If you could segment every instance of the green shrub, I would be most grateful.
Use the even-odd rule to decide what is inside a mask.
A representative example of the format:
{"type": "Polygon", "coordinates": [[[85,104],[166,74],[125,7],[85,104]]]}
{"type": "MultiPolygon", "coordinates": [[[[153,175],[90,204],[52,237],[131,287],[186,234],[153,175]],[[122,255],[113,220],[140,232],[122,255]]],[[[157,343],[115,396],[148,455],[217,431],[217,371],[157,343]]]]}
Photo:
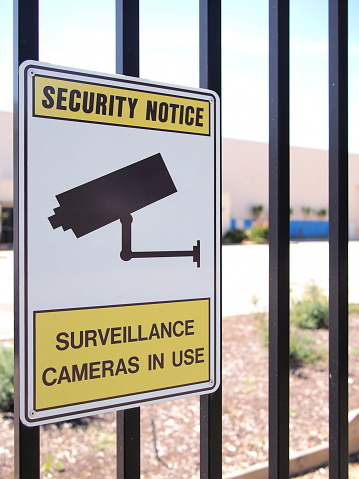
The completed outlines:
{"type": "Polygon", "coordinates": [[[268,224],[256,224],[249,228],[246,232],[249,239],[250,240],[257,243],[263,243],[267,241],[268,241],[269,231],[269,229],[268,224]]]}
{"type": "MultiPolygon", "coordinates": [[[[293,331],[290,334],[290,342],[289,361],[291,366],[298,367],[302,366],[305,364],[312,364],[323,359],[324,357],[324,351],[319,349],[315,341],[306,334],[305,332],[293,331]]],[[[268,347],[269,341],[268,321],[264,321],[262,317],[261,321],[256,324],[263,347],[268,347]]]]}
{"type": "Polygon", "coordinates": [[[317,216],[320,217],[324,218],[327,214],[327,209],[323,208],[317,211],[317,216]]]}
{"type": "Polygon", "coordinates": [[[291,322],[296,326],[303,329],[312,329],[327,328],[329,320],[329,311],[328,300],[319,287],[313,283],[307,285],[304,292],[303,298],[294,302],[291,309],[291,322]]]}
{"type": "Polygon", "coordinates": [[[253,317],[255,326],[258,332],[262,342],[262,346],[267,347],[269,338],[268,325],[268,315],[266,312],[259,310],[259,299],[256,295],[252,295],[251,302],[254,308],[253,317]]]}
{"type": "Polygon", "coordinates": [[[323,359],[324,357],[324,352],[318,349],[316,342],[304,333],[300,333],[295,331],[291,333],[290,338],[290,364],[293,366],[301,366],[304,364],[312,364],[323,359]]]}
{"type": "Polygon", "coordinates": [[[9,346],[5,346],[1,345],[0,348],[0,410],[4,412],[14,411],[14,363],[13,348],[9,346]]]}
{"type": "MultiPolygon", "coordinates": [[[[319,349],[315,341],[306,334],[294,328],[290,334],[290,341],[289,362],[292,367],[299,367],[305,364],[312,364],[324,358],[324,351],[319,349]]],[[[268,347],[269,343],[268,318],[267,313],[259,312],[258,305],[258,298],[254,295],[251,300],[251,301],[255,309],[253,316],[255,326],[259,334],[261,341],[263,347],[268,347]]]]}
{"type": "Polygon", "coordinates": [[[254,218],[258,219],[263,210],[263,205],[259,204],[260,205],[253,205],[251,209],[252,214],[254,218]]]}
{"type": "Polygon", "coordinates": [[[359,304],[351,303],[349,303],[348,308],[348,313],[351,314],[359,314],[359,304]]]}
{"type": "Polygon", "coordinates": [[[223,244],[238,244],[242,243],[243,240],[247,239],[247,236],[243,229],[234,229],[229,231],[224,235],[222,240],[223,244]]]}

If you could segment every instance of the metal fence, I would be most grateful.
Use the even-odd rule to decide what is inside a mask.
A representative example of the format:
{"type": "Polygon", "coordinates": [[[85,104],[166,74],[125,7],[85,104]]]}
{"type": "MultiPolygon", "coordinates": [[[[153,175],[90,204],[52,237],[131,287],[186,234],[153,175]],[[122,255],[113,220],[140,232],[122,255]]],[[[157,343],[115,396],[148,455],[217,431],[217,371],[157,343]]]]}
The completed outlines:
{"type": "MultiPolygon", "coordinates": [[[[289,472],[289,209],[289,0],[269,0],[269,108],[270,128],[269,151],[270,188],[269,289],[270,346],[269,374],[269,479],[288,479],[289,472]]],[[[348,306],[348,253],[348,193],[347,189],[348,171],[348,82],[347,73],[348,27],[348,8],[346,0],[329,0],[329,167],[330,259],[329,304],[330,308],[329,345],[329,394],[330,478],[342,479],[348,476],[348,306]]],[[[200,87],[212,89],[221,95],[221,0],[199,0],[200,16],[200,87]]],[[[221,388],[213,394],[202,396],[200,407],[200,478],[221,478],[221,427],[222,405],[221,388]]],[[[139,77],[139,0],[116,0],[116,72],[139,77]]],[[[117,412],[117,477],[131,479],[140,478],[140,408],[117,412]]],[[[39,42],[39,0],[14,0],[15,88],[17,93],[17,69],[19,64],[28,59],[38,60],[39,42]]],[[[39,427],[28,428],[19,421],[18,403],[16,403],[15,424],[15,478],[34,479],[40,477],[39,427]]],[[[19,352],[19,331],[15,329],[15,351],[19,352]]],[[[19,361],[16,353],[16,387],[19,382],[19,361]]],[[[16,124],[17,96],[15,92],[14,118],[16,124]]],[[[15,316],[19,306],[15,303],[15,316]]],[[[19,141],[15,136],[15,147],[19,141]]],[[[15,230],[15,249],[17,234],[15,230]]]]}

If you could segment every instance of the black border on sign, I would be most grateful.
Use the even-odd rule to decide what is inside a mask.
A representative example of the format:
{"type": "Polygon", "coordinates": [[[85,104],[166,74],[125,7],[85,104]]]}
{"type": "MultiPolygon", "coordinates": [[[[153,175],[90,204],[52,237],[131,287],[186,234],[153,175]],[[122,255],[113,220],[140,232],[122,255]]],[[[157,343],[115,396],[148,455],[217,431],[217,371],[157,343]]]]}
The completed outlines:
{"type": "MultiPolygon", "coordinates": [[[[211,358],[210,339],[211,335],[210,320],[210,298],[192,298],[190,299],[176,300],[170,301],[148,302],[100,306],[73,308],[67,308],[52,310],[33,311],[33,332],[34,330],[33,342],[34,360],[33,358],[34,370],[36,372],[36,314],[46,313],[47,312],[78,311],[113,308],[119,307],[144,306],[148,305],[167,304],[190,302],[206,301],[208,306],[207,316],[208,326],[208,342],[207,346],[208,350],[208,364],[207,379],[191,383],[179,384],[161,388],[139,391],[134,393],[120,394],[114,396],[98,398],[93,400],[76,402],[43,408],[36,408],[36,374],[33,377],[33,404],[37,411],[54,410],[60,408],[70,407],[80,404],[88,404],[96,402],[105,401],[117,398],[130,397],[136,395],[146,394],[156,391],[164,391],[170,389],[183,387],[197,384],[208,383],[210,380],[210,370],[211,358]]],[[[131,404],[131,400],[120,405],[131,404]]],[[[147,399],[151,400],[152,398],[147,399]]]]}
{"type": "MultiPolygon", "coordinates": [[[[64,118],[48,115],[41,115],[35,114],[35,105],[33,101],[33,109],[32,113],[33,117],[57,120],[94,124],[103,124],[103,125],[120,127],[159,131],[202,136],[210,136],[211,124],[211,117],[209,114],[208,133],[175,130],[143,126],[120,124],[112,122],[98,121],[84,120],[72,118],[64,118]]],[[[188,97],[174,94],[168,95],[164,93],[160,92],[157,93],[144,91],[139,89],[130,88],[123,87],[125,86],[118,87],[114,85],[105,85],[100,83],[60,78],[47,75],[35,75],[38,77],[71,82],[74,83],[78,83],[88,85],[103,86],[113,88],[120,90],[131,90],[135,92],[138,91],[142,93],[147,93],[150,95],[167,96],[171,96],[176,98],[180,98],[188,100],[193,99],[188,97]]],[[[197,102],[209,103],[209,100],[195,99],[197,102]]],[[[33,82],[33,98],[35,98],[35,82],[33,82]]],[[[126,82],[126,79],[121,81],[126,82]]]]}
{"type": "MultiPolygon", "coordinates": [[[[213,166],[214,170],[214,242],[213,313],[213,352],[214,370],[213,385],[190,391],[184,391],[171,395],[164,395],[146,399],[142,398],[131,402],[120,405],[99,406],[85,409],[81,411],[65,412],[61,414],[56,414],[37,419],[29,417],[29,392],[28,388],[29,374],[29,360],[28,336],[29,332],[28,303],[28,209],[28,102],[28,72],[31,68],[77,76],[112,81],[117,81],[115,76],[75,71],[35,64],[27,64],[24,70],[23,84],[24,92],[24,113],[23,117],[24,145],[24,164],[23,168],[24,184],[18,187],[23,186],[24,192],[23,202],[24,206],[23,216],[24,238],[23,250],[24,262],[24,301],[25,359],[25,369],[24,373],[25,393],[24,415],[29,424],[49,423],[51,419],[58,420],[62,418],[69,418],[82,417],[87,414],[93,414],[130,408],[146,403],[155,403],[163,400],[167,400],[194,395],[208,394],[219,387],[220,376],[218,378],[216,365],[222,361],[217,346],[217,324],[222,320],[217,315],[217,307],[220,300],[217,295],[217,269],[219,265],[217,261],[217,248],[218,244],[217,217],[221,218],[221,204],[220,191],[217,195],[217,183],[218,179],[216,162],[218,139],[215,133],[217,129],[217,115],[213,114],[214,140],[213,166]],[[218,200],[219,204],[217,209],[218,200]]],[[[205,95],[211,97],[215,106],[217,101],[215,96],[210,91],[197,89],[193,89],[162,84],[156,84],[146,81],[119,76],[118,81],[153,88],[160,88],[176,92],[191,94],[205,95]]],[[[35,365],[35,349],[32,356],[35,365]]],[[[211,345],[211,327],[210,329],[209,340],[211,345]]],[[[184,133],[170,130],[171,133],[184,133]]],[[[211,116],[209,122],[211,132],[211,116]]],[[[19,211],[22,206],[19,201],[19,211]]],[[[219,176],[222,174],[219,167],[219,176]]],[[[201,136],[211,136],[209,135],[196,135],[201,136]]],[[[167,389],[173,389],[173,386],[167,389]]]]}

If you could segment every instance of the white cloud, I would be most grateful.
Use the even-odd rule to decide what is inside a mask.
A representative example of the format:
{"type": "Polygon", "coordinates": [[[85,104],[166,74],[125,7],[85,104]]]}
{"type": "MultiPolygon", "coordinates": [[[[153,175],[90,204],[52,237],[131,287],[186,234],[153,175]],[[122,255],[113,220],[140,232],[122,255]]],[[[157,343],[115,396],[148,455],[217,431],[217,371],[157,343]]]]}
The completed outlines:
{"type": "Polygon", "coordinates": [[[268,41],[260,37],[244,35],[234,31],[223,31],[223,48],[229,48],[234,49],[239,52],[253,54],[265,55],[268,54],[268,41]]]}
{"type": "Polygon", "coordinates": [[[291,53],[298,53],[305,54],[312,53],[327,54],[328,50],[328,44],[326,41],[320,42],[302,42],[294,41],[296,42],[291,42],[291,53]]]}
{"type": "MultiPolygon", "coordinates": [[[[199,39],[199,34],[191,30],[163,30],[165,29],[158,30],[148,29],[144,28],[146,29],[141,30],[141,37],[140,35],[141,46],[151,47],[152,46],[157,46],[157,45],[168,48],[174,48],[174,47],[182,49],[188,47],[198,47],[199,39]]],[[[177,52],[172,50],[172,54],[176,54],[177,52]]]]}
{"type": "Polygon", "coordinates": [[[104,46],[113,45],[115,41],[115,31],[107,29],[94,29],[71,30],[66,34],[65,42],[73,45],[75,41],[77,46],[80,42],[87,48],[91,47],[96,46],[97,49],[101,48],[101,50],[104,46]]]}

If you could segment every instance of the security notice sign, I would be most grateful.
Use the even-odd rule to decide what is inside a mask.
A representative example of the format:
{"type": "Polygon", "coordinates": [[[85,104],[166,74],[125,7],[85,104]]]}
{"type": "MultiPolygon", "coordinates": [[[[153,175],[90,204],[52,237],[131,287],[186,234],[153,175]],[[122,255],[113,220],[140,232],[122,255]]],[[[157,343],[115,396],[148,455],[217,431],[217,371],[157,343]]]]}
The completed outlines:
{"type": "Polygon", "coordinates": [[[106,75],[69,69],[31,61],[20,66],[19,91],[19,158],[17,184],[18,224],[18,296],[19,311],[21,420],[28,425],[37,425],[89,414],[133,407],[147,403],[212,392],[219,386],[220,374],[220,141],[219,100],[215,93],[206,90],[182,88],[116,75],[106,75]]]}

